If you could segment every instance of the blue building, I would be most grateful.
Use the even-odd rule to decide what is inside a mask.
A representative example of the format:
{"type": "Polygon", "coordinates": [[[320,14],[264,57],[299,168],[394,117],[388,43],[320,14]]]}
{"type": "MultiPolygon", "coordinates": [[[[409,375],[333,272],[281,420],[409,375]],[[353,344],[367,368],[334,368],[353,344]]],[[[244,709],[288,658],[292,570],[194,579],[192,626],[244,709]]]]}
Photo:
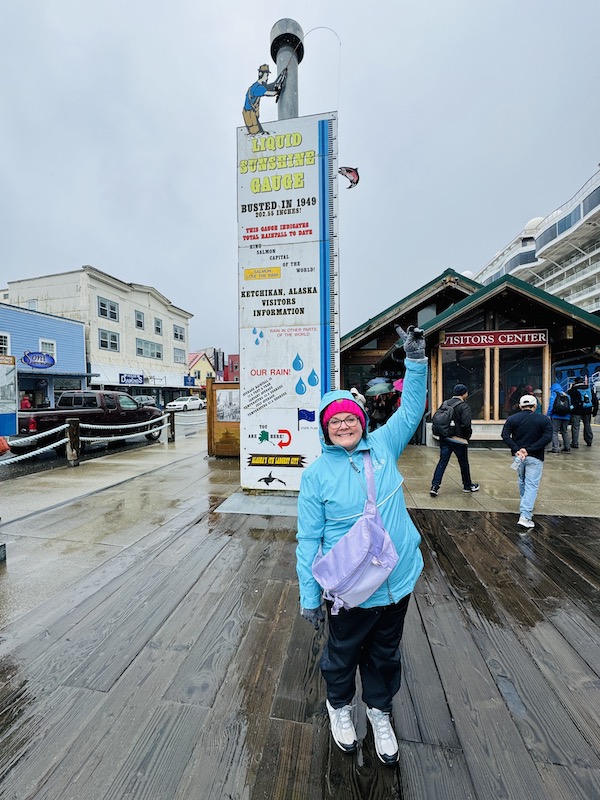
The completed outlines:
{"type": "Polygon", "coordinates": [[[13,355],[16,360],[19,403],[26,395],[33,407],[53,407],[58,396],[65,390],[85,388],[89,374],[86,367],[85,342],[85,326],[83,322],[6,304],[0,302],[0,355],[13,355]]]}

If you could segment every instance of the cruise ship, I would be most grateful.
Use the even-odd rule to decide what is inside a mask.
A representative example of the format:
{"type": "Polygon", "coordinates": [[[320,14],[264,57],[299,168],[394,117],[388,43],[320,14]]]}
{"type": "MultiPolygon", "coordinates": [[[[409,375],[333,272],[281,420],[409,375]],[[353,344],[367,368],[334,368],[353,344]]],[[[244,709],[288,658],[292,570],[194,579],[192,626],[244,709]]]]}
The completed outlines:
{"type": "Polygon", "coordinates": [[[474,276],[475,280],[486,285],[506,274],[510,274],[575,305],[583,311],[600,314],[600,172],[598,170],[572,198],[545,218],[537,217],[529,221],[523,230],[481,270],[474,276]]]}

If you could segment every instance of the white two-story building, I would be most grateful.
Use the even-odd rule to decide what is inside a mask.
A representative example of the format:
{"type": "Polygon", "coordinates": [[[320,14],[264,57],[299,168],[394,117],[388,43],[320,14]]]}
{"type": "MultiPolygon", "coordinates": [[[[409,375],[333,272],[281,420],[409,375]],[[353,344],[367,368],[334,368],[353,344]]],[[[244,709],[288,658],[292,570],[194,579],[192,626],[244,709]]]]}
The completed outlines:
{"type": "Polygon", "coordinates": [[[6,303],[84,322],[87,364],[91,387],[116,389],[136,394],[152,394],[162,404],[183,392],[188,374],[188,323],[193,315],[175,306],[155,288],[135,283],[127,283],[91,266],[84,266],[78,270],[8,282],[6,303]]]}

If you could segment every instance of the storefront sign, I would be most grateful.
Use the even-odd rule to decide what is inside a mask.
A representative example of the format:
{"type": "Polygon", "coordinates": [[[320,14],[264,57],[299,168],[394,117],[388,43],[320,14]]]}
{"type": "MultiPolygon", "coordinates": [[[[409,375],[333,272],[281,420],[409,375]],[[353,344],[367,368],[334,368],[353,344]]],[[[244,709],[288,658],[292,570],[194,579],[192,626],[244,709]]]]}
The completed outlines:
{"type": "Polygon", "coordinates": [[[192,387],[196,386],[196,378],[191,376],[183,376],[184,386],[187,387],[192,387]]]}
{"type": "Polygon", "coordinates": [[[314,461],[321,452],[316,414],[322,394],[338,385],[339,365],[339,332],[337,252],[337,114],[329,114],[269,122],[267,135],[249,135],[247,128],[238,128],[238,224],[240,355],[240,410],[241,484],[244,489],[298,490],[303,469],[314,461]]]}
{"type": "Polygon", "coordinates": [[[49,353],[35,352],[30,352],[24,352],[24,356],[20,359],[22,363],[33,368],[42,369],[46,369],[55,365],[55,360],[49,353]]]}
{"type": "Polygon", "coordinates": [[[144,381],[143,374],[125,374],[119,373],[119,384],[126,385],[143,385],[144,381]]]}
{"type": "Polygon", "coordinates": [[[543,329],[528,329],[526,330],[510,330],[496,331],[458,332],[446,333],[440,347],[444,349],[473,349],[497,347],[503,348],[508,347],[516,347],[525,348],[543,346],[548,345],[548,331],[543,329]]]}

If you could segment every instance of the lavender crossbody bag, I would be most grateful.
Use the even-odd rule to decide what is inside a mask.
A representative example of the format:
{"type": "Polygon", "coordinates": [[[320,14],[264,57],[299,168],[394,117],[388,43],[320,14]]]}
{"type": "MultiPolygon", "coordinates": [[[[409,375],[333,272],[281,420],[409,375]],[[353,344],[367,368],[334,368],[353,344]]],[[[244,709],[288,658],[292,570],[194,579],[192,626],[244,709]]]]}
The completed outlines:
{"type": "Polygon", "coordinates": [[[398,562],[398,555],[389,534],[385,529],[376,505],[375,485],[370,451],[365,451],[363,456],[367,483],[368,495],[362,515],[344,536],[323,556],[321,547],[313,562],[312,574],[323,589],[324,598],[333,602],[332,614],[337,616],[340,608],[351,609],[366,601],[381,585],[387,578],[398,562]]]}

